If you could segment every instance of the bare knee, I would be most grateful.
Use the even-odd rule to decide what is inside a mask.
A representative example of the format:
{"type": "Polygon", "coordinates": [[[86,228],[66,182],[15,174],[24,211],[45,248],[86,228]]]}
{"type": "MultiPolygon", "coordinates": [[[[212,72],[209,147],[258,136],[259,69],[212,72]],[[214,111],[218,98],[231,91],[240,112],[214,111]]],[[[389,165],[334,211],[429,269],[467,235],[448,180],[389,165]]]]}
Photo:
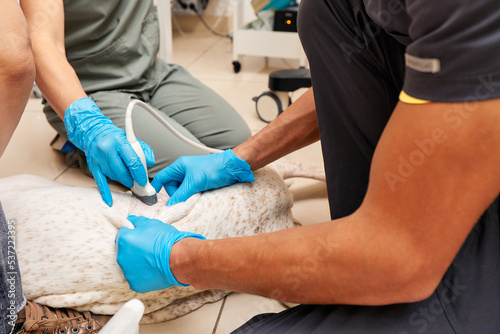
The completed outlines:
{"type": "Polygon", "coordinates": [[[12,31],[2,38],[2,40],[8,39],[8,41],[1,41],[0,46],[0,74],[1,80],[8,84],[21,84],[31,85],[34,79],[35,73],[35,65],[31,47],[31,43],[27,29],[20,29],[20,31],[12,31]]]}

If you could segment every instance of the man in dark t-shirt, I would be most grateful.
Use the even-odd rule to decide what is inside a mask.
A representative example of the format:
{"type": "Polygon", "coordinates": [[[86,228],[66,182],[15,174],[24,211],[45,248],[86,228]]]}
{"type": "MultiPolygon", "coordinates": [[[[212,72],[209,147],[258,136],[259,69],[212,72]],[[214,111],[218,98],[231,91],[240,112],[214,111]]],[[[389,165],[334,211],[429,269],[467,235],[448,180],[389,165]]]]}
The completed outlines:
{"type": "Polygon", "coordinates": [[[135,230],[121,229],[117,235],[118,260],[132,288],[145,287],[146,282],[133,273],[144,263],[158,262],[163,265],[147,273],[169,278],[168,286],[184,283],[200,288],[224,288],[303,304],[280,313],[258,315],[234,333],[396,333],[500,333],[500,220],[499,216],[500,164],[500,2],[496,0],[406,0],[302,0],[299,11],[299,34],[310,63],[313,87],[265,129],[233,150],[235,157],[227,152],[206,157],[186,157],[159,173],[152,183],[158,188],[163,185],[175,201],[183,201],[193,193],[238,182],[246,161],[253,171],[290,152],[321,138],[332,221],[254,237],[213,241],[191,238],[137,221],[135,230]],[[169,241],[153,249],[147,237],[152,229],[169,241]]]}

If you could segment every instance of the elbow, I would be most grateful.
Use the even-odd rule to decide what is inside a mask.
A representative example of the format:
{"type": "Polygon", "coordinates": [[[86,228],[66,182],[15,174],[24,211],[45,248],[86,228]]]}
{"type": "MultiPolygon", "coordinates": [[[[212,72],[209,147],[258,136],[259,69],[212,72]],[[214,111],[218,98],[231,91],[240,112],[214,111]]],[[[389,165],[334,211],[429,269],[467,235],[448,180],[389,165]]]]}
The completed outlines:
{"type": "Polygon", "coordinates": [[[29,35],[19,34],[8,47],[8,50],[4,50],[0,56],[0,72],[4,82],[10,85],[16,85],[16,87],[24,87],[29,88],[33,83],[35,76],[35,64],[29,35]]]}
{"type": "Polygon", "coordinates": [[[35,65],[33,57],[31,50],[24,50],[17,52],[18,57],[9,60],[5,63],[11,65],[3,72],[6,78],[6,82],[17,86],[18,87],[24,87],[31,88],[35,79],[35,65]]]}
{"type": "Polygon", "coordinates": [[[434,269],[430,262],[423,262],[421,267],[416,271],[414,272],[412,277],[407,282],[408,286],[408,290],[410,293],[408,296],[410,302],[419,302],[427,299],[433,295],[441,281],[447,269],[442,270],[434,269]]]}
{"type": "Polygon", "coordinates": [[[24,87],[27,89],[31,88],[35,79],[35,66],[32,55],[23,55],[23,58],[20,58],[11,62],[11,67],[4,72],[7,82],[18,87],[24,87]]]}
{"type": "Polygon", "coordinates": [[[407,282],[405,291],[404,298],[401,302],[408,303],[414,303],[422,301],[427,299],[432,296],[436,289],[441,279],[423,279],[418,276],[420,275],[415,275],[415,277],[418,277],[418,280],[412,280],[411,282],[407,282]]]}
{"type": "Polygon", "coordinates": [[[445,271],[433,269],[432,263],[427,259],[411,257],[407,257],[406,261],[392,267],[390,271],[386,276],[390,278],[383,283],[386,287],[392,287],[388,292],[389,298],[386,300],[387,304],[406,303],[413,303],[422,301],[432,296],[442,279],[445,271]]]}

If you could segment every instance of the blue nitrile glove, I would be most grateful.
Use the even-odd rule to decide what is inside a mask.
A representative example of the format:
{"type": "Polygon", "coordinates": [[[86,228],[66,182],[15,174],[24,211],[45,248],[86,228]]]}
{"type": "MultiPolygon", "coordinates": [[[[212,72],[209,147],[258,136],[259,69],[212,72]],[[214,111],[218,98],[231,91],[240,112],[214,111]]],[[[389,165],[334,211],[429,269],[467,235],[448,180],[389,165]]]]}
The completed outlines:
{"type": "Polygon", "coordinates": [[[174,286],[188,286],[178,282],[173,275],[170,269],[170,253],[173,245],[178,241],[184,238],[191,237],[202,239],[206,239],[202,236],[194,233],[178,231],[175,227],[157,220],[139,216],[128,216],[129,221],[134,225],[134,229],[123,227],[117,233],[115,241],[117,249],[117,260],[131,289],[137,292],[142,293],[163,289],[174,286]]]}
{"type": "MultiPolygon", "coordinates": [[[[109,118],[105,117],[91,98],[81,98],[72,103],[65,113],[64,122],[69,140],[76,146],[85,153],[90,171],[94,178],[104,201],[108,206],[112,206],[112,199],[106,176],[113,180],[120,182],[130,189],[133,185],[133,180],[143,187],[147,182],[146,172],[138,156],[133,149],[126,138],[125,131],[114,125],[109,118]]],[[[152,150],[147,144],[139,141],[144,152],[147,166],[151,168],[154,164],[154,155],[152,150]]]]}
{"type": "Polygon", "coordinates": [[[235,155],[229,148],[225,152],[207,155],[197,156],[185,156],[178,159],[172,164],[158,173],[151,183],[158,193],[163,185],[166,191],[171,197],[166,205],[173,205],[185,201],[194,194],[203,191],[231,185],[237,182],[251,182],[255,181],[253,173],[250,168],[249,164],[235,155]]]}

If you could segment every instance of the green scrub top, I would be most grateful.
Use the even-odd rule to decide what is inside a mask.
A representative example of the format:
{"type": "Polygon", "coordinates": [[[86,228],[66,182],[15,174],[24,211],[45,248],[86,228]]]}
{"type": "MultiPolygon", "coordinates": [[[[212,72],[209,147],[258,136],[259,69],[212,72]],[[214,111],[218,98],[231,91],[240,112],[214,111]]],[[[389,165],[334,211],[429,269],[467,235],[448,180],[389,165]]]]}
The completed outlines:
{"type": "Polygon", "coordinates": [[[65,22],[65,42],[67,59],[77,73],[83,87],[87,93],[104,90],[125,89],[130,91],[147,89],[156,85],[165,71],[165,66],[161,66],[157,58],[159,43],[159,27],[156,10],[152,0],[64,0],[65,22]]]}

